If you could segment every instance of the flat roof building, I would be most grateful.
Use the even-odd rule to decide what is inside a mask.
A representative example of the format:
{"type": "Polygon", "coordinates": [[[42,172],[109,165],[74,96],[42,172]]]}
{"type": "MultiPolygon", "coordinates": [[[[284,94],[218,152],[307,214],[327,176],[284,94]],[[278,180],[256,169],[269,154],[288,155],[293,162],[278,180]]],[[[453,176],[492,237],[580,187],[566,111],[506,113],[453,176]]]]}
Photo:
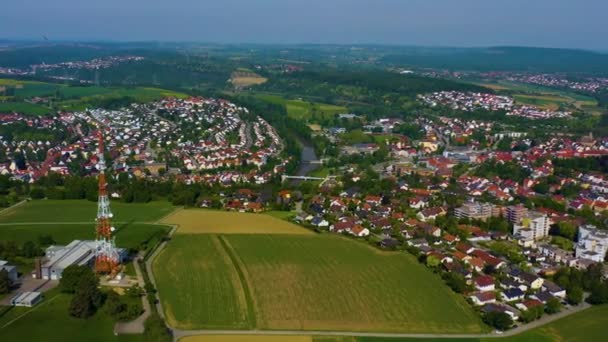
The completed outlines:
{"type": "Polygon", "coordinates": [[[17,294],[15,297],[14,296],[11,300],[11,305],[16,306],[32,307],[39,303],[42,299],[42,293],[40,292],[25,292],[17,294]]]}
{"type": "Polygon", "coordinates": [[[18,274],[17,267],[12,265],[9,265],[7,261],[1,260],[0,261],[0,271],[5,270],[8,274],[8,276],[11,282],[13,283],[17,282],[18,278],[18,274]]]}
{"type": "MultiPolygon", "coordinates": [[[[41,275],[42,279],[46,279],[57,280],[61,278],[64,269],[72,265],[87,265],[92,266],[94,263],[97,246],[97,241],[87,241],[75,240],[66,246],[51,246],[47,248],[46,253],[47,261],[41,265],[41,275]]],[[[127,257],[127,250],[123,248],[124,249],[118,249],[119,253],[119,262],[121,262],[127,257]]]]}

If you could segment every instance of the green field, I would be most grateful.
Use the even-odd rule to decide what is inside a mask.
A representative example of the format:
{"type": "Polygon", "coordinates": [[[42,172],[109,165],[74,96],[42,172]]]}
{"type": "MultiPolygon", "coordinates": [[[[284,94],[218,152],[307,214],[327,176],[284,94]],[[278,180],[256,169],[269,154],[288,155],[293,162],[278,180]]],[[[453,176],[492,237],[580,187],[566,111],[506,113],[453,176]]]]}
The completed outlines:
{"type": "Polygon", "coordinates": [[[50,342],[79,341],[96,342],[125,341],[144,341],[143,335],[128,335],[114,336],[113,331],[114,321],[101,310],[91,318],[85,320],[73,318],[68,315],[68,308],[70,301],[70,295],[58,293],[55,289],[46,294],[45,300],[34,308],[14,307],[4,314],[0,314],[0,341],[43,341],[50,342]]]}
{"type": "Polygon", "coordinates": [[[186,209],[182,210],[177,210],[164,218],[160,222],[166,224],[178,226],[177,234],[287,234],[312,234],[312,232],[293,223],[277,218],[277,214],[271,215],[265,215],[250,213],[231,212],[215,210],[197,209],[186,209]]]}
{"type": "MultiPolygon", "coordinates": [[[[148,102],[160,99],[166,97],[174,97],[183,98],[188,96],[185,94],[164,89],[149,87],[108,87],[86,86],[72,86],[63,84],[29,81],[25,81],[10,79],[0,79],[0,87],[10,87],[15,88],[15,97],[24,98],[54,96],[59,96],[54,100],[54,104],[58,109],[67,110],[82,110],[93,105],[101,100],[113,99],[124,97],[130,97],[139,102],[148,102]]],[[[42,115],[50,113],[51,109],[47,107],[23,102],[6,102],[0,104],[0,112],[9,112],[13,111],[31,115],[42,115]]],[[[10,101],[15,99],[9,96],[2,99],[10,101]]]]}
{"type": "Polygon", "coordinates": [[[327,104],[313,102],[313,103],[300,100],[294,100],[286,99],[280,96],[272,95],[266,95],[258,94],[256,97],[267,102],[280,105],[285,105],[289,116],[295,119],[302,120],[309,120],[317,115],[321,118],[330,118],[338,114],[347,112],[347,109],[344,107],[327,104]]]}
{"type": "Polygon", "coordinates": [[[173,97],[184,98],[188,96],[186,94],[163,89],[147,87],[121,88],[93,87],[66,87],[60,89],[63,96],[69,99],[59,101],[57,104],[58,107],[65,110],[82,110],[93,105],[101,100],[125,97],[131,97],[134,101],[141,102],[148,102],[158,100],[167,97],[173,97]]]}
{"type": "MultiPolygon", "coordinates": [[[[514,336],[506,337],[482,338],[397,338],[332,336],[289,336],[284,341],[294,341],[333,342],[493,342],[588,342],[603,341],[606,335],[605,328],[608,321],[608,305],[592,308],[561,319],[544,326],[514,336]]],[[[271,336],[238,335],[208,336],[199,335],[181,339],[184,342],[253,342],[269,340],[274,341],[271,336]]]]}
{"type": "MultiPolygon", "coordinates": [[[[83,240],[90,240],[95,238],[95,227],[94,223],[86,224],[33,224],[17,225],[4,223],[0,225],[0,240],[5,241],[13,241],[20,245],[28,241],[37,242],[40,235],[51,235],[58,245],[67,244],[76,239],[83,240]]],[[[152,239],[156,241],[160,235],[169,231],[169,226],[148,224],[130,223],[124,223],[120,224],[115,224],[116,229],[116,242],[119,247],[137,249],[144,243],[152,239]]]]}
{"type": "Polygon", "coordinates": [[[36,116],[43,115],[51,113],[51,109],[43,106],[29,103],[25,102],[0,102],[0,113],[10,113],[14,112],[21,113],[25,115],[29,115],[36,116]]]}
{"type": "MultiPolygon", "coordinates": [[[[19,206],[8,209],[0,213],[0,223],[35,223],[48,222],[52,223],[71,222],[94,222],[97,212],[97,203],[84,200],[33,200],[19,206]]],[[[132,204],[115,201],[111,203],[111,208],[114,215],[113,222],[154,222],[170,213],[174,210],[170,203],[162,201],[146,203],[147,204],[132,204]]]]}
{"type": "Polygon", "coordinates": [[[169,248],[163,250],[154,261],[154,270],[157,286],[163,297],[163,304],[168,324],[184,329],[207,328],[233,328],[238,329],[253,328],[253,323],[249,317],[246,290],[239,279],[239,274],[227,253],[219,237],[211,235],[174,235],[169,248]]]}
{"type": "Polygon", "coordinates": [[[408,254],[396,252],[382,252],[368,246],[338,236],[320,235],[267,235],[257,234],[245,235],[177,234],[153,263],[162,303],[170,324],[179,328],[244,328],[275,329],[434,332],[451,333],[480,332],[484,329],[478,317],[463,299],[450,291],[437,276],[427,270],[408,254]]]}

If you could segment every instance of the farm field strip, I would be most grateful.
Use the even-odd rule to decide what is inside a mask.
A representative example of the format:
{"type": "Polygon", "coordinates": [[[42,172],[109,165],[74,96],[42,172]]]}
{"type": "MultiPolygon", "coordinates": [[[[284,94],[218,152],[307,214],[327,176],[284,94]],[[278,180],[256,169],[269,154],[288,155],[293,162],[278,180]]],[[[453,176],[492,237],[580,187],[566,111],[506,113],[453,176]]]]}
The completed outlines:
{"type": "Polygon", "coordinates": [[[255,322],[255,329],[286,330],[321,330],[446,333],[481,332],[483,328],[478,318],[462,298],[454,294],[433,274],[429,272],[412,257],[403,253],[390,253],[377,251],[369,246],[358,244],[341,237],[310,235],[246,235],[176,234],[168,245],[154,261],[154,268],[163,305],[170,324],[181,329],[208,329],[220,325],[227,329],[243,329],[248,321],[255,322]],[[221,289],[214,289],[210,281],[200,274],[214,272],[214,279],[221,279],[221,289]],[[178,295],[175,289],[176,282],[182,285],[178,295]],[[252,296],[247,300],[247,292],[252,296]]]}
{"type": "Polygon", "coordinates": [[[163,302],[163,306],[168,324],[179,329],[188,329],[203,328],[208,329],[229,328],[244,329],[251,328],[249,323],[247,298],[237,270],[217,236],[209,235],[181,235],[175,234],[170,242],[153,261],[153,267],[159,293],[163,302]],[[174,284],[180,284],[179,289],[174,284]]]}
{"type": "Polygon", "coordinates": [[[176,234],[285,234],[308,235],[315,234],[308,230],[286,221],[267,215],[253,214],[200,209],[184,209],[176,211],[160,220],[161,223],[179,226],[176,234]]]}

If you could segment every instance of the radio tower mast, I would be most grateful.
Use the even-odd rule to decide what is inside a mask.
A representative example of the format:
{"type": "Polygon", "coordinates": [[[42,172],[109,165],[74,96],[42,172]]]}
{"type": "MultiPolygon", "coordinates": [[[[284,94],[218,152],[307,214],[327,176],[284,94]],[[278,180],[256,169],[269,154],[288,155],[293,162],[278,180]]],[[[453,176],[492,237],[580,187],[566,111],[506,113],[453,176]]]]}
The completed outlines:
{"type": "Polygon", "coordinates": [[[99,186],[98,211],[96,221],[96,242],[95,271],[100,274],[114,274],[118,271],[119,255],[112,234],[114,229],[111,225],[111,219],[113,215],[111,212],[109,198],[107,192],[107,185],[105,175],[104,142],[102,130],[100,130],[98,136],[98,168],[99,172],[98,181],[99,186]]]}

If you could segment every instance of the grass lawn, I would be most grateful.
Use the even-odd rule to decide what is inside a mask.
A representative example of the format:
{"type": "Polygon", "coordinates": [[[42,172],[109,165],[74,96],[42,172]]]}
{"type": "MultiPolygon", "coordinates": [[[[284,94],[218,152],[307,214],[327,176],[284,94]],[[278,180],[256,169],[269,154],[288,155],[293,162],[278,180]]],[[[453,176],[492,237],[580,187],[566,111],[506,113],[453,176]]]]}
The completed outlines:
{"type": "Polygon", "coordinates": [[[336,330],[450,333],[479,332],[484,329],[478,317],[463,298],[451,292],[438,277],[430,272],[410,255],[397,252],[382,252],[368,246],[338,236],[320,235],[190,235],[177,234],[154,262],[154,270],[166,314],[177,327],[204,328],[221,325],[225,327],[242,328],[247,322],[254,323],[257,329],[336,330]]]}
{"type": "Polygon", "coordinates": [[[513,96],[515,102],[519,104],[535,106],[542,109],[551,110],[558,110],[561,105],[569,105],[569,99],[560,96],[554,95],[529,95],[517,94],[513,96]]]}
{"type": "MultiPolygon", "coordinates": [[[[14,208],[10,208],[0,213],[0,223],[21,223],[25,222],[29,223],[48,222],[94,222],[97,212],[97,203],[84,200],[33,200],[14,208]]],[[[172,212],[174,208],[169,202],[161,201],[142,204],[138,203],[127,203],[113,201],[110,205],[114,216],[113,220],[117,223],[122,222],[154,222],[172,212]]]]}
{"type": "Polygon", "coordinates": [[[245,233],[254,234],[313,234],[313,233],[301,227],[270,215],[255,214],[199,209],[186,209],[176,211],[172,214],[164,218],[161,222],[167,224],[173,224],[178,225],[177,234],[207,234],[211,233],[232,234],[241,234],[245,233]]]}
{"type": "Polygon", "coordinates": [[[175,234],[167,247],[155,259],[153,265],[157,286],[163,300],[163,306],[168,324],[183,329],[208,328],[212,329],[231,328],[238,329],[253,328],[248,309],[246,289],[240,280],[239,273],[218,236],[210,235],[183,235],[175,234]]]}
{"type": "MultiPolygon", "coordinates": [[[[25,81],[10,79],[0,79],[0,87],[14,87],[16,96],[23,98],[51,96],[55,96],[58,92],[61,98],[54,103],[62,110],[83,110],[88,107],[91,107],[91,102],[103,99],[118,98],[127,96],[132,97],[139,102],[148,102],[160,99],[166,97],[171,97],[186,98],[186,94],[164,89],[149,87],[108,87],[86,86],[73,86],[57,83],[53,83],[25,81]]],[[[51,109],[43,106],[35,105],[23,102],[10,102],[6,103],[0,103],[0,112],[9,112],[13,111],[33,115],[43,115],[51,112],[51,109]]]]}
{"type": "Polygon", "coordinates": [[[280,96],[260,94],[255,96],[260,99],[272,103],[281,105],[285,105],[289,116],[295,119],[302,120],[310,120],[314,115],[318,115],[324,118],[330,118],[338,114],[347,112],[347,109],[344,107],[321,103],[313,103],[300,100],[294,100],[286,99],[280,96]]]}
{"type": "Polygon", "coordinates": [[[24,102],[0,102],[0,113],[10,113],[14,112],[19,113],[26,115],[38,116],[45,115],[51,113],[51,109],[43,106],[24,102]]]}
{"type": "Polygon", "coordinates": [[[70,295],[60,293],[56,290],[47,292],[46,297],[39,305],[33,308],[27,308],[15,307],[2,314],[0,309],[0,341],[43,341],[50,342],[79,341],[96,342],[119,341],[144,341],[143,335],[130,335],[114,336],[113,331],[114,321],[101,310],[91,318],[84,320],[73,318],[68,315],[68,307],[71,299],[70,295]]]}
{"type": "MultiPolygon", "coordinates": [[[[589,309],[546,325],[515,336],[506,337],[484,338],[392,338],[370,337],[351,337],[333,336],[329,337],[319,336],[295,336],[301,338],[309,338],[314,342],[493,342],[571,342],[588,342],[601,341],[605,339],[605,327],[608,322],[608,305],[590,308],[589,309]]],[[[235,341],[240,338],[238,341],[250,342],[256,342],[259,340],[249,340],[250,336],[236,335],[223,336],[224,339],[217,340],[215,335],[210,336],[195,336],[182,339],[179,341],[192,342],[214,342],[235,341]]],[[[269,338],[273,338],[272,336],[256,336],[259,338],[269,338]]],[[[274,340],[268,339],[269,342],[274,340]]]]}
{"type": "MultiPolygon", "coordinates": [[[[0,225],[0,240],[5,241],[15,241],[19,246],[27,241],[37,242],[40,235],[51,235],[58,244],[67,244],[76,239],[85,240],[91,240],[95,238],[95,226],[93,222],[89,224],[50,224],[0,225]]],[[[170,230],[169,226],[133,223],[126,223],[122,224],[114,224],[117,229],[116,234],[116,242],[119,247],[137,249],[140,247],[146,247],[155,243],[160,235],[170,230]]]]}
{"type": "Polygon", "coordinates": [[[74,97],[74,99],[69,99],[58,102],[57,106],[64,110],[82,110],[93,105],[98,100],[126,97],[133,97],[135,101],[144,103],[161,99],[167,97],[185,98],[188,95],[164,89],[149,87],[119,88],[95,87],[67,87],[62,90],[66,97],[74,97]]]}

